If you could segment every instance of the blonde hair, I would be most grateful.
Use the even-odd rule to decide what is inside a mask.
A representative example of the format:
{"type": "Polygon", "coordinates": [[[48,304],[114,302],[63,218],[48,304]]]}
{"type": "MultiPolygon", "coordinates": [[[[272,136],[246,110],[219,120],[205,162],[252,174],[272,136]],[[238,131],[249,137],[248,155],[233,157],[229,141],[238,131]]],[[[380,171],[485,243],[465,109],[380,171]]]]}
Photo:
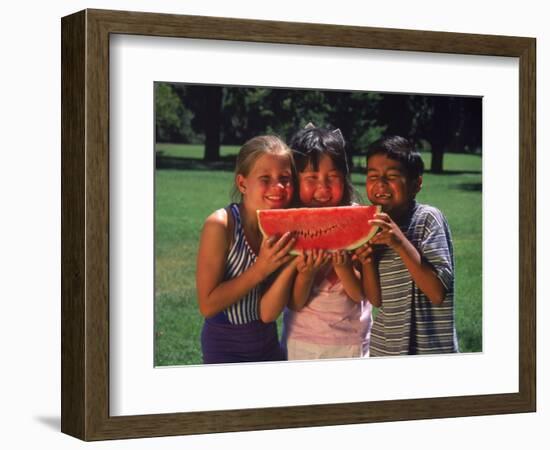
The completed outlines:
{"type": "Polygon", "coordinates": [[[236,178],[239,174],[246,177],[251,171],[256,161],[262,156],[266,154],[283,155],[288,156],[291,168],[293,183],[296,178],[296,173],[292,151],[283,140],[276,136],[272,135],[262,135],[249,139],[241,148],[236,159],[235,174],[235,182],[231,194],[232,201],[238,201],[242,200],[242,194],[238,189],[236,183],[236,178]]]}

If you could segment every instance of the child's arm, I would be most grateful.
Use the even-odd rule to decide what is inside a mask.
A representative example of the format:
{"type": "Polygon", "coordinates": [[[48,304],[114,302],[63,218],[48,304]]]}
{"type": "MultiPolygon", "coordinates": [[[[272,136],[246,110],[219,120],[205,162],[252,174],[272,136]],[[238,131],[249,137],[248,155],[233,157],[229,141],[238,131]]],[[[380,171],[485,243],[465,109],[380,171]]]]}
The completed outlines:
{"type": "Polygon", "coordinates": [[[345,291],[349,297],[357,303],[361,302],[364,298],[363,289],[360,281],[354,271],[351,259],[346,251],[332,253],[332,261],[334,270],[342,283],[345,291]]]}
{"type": "Polygon", "coordinates": [[[381,289],[378,271],[377,269],[373,252],[373,247],[368,243],[356,249],[353,258],[361,263],[362,269],[362,285],[367,299],[374,307],[380,307],[382,303],[381,289]]]}
{"type": "Polygon", "coordinates": [[[253,288],[279,267],[289,261],[292,257],[288,254],[294,242],[287,233],[276,242],[271,239],[263,240],[257,261],[248,269],[240,275],[230,280],[223,281],[224,272],[229,245],[227,214],[225,210],[218,210],[207,218],[202,231],[197,259],[196,280],[199,308],[202,315],[206,317],[211,317],[225,309],[242,298],[253,288]]]}
{"type": "Polygon", "coordinates": [[[445,287],[430,264],[422,258],[420,253],[406,237],[392,219],[386,213],[376,214],[376,217],[368,223],[381,227],[382,231],[375,236],[370,242],[374,244],[384,244],[389,246],[397,252],[411,275],[413,280],[421,291],[425,294],[432,304],[437,305],[441,304],[445,297],[445,287]]]}
{"type": "Polygon", "coordinates": [[[323,251],[311,251],[297,257],[296,264],[297,273],[293,287],[291,297],[287,307],[293,310],[298,311],[302,309],[308,301],[315,278],[315,276],[319,269],[329,261],[329,255],[323,251]]]}
{"type": "Polygon", "coordinates": [[[296,257],[291,261],[284,266],[273,282],[262,296],[259,305],[259,312],[261,321],[265,323],[272,322],[276,320],[288,302],[291,295],[291,291],[296,273],[296,257]]]}

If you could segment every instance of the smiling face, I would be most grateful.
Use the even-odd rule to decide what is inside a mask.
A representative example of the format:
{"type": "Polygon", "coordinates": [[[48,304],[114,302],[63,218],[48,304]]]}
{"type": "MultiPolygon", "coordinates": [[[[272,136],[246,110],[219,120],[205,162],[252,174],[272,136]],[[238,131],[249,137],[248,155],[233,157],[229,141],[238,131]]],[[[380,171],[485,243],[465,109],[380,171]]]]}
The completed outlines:
{"type": "Polygon", "coordinates": [[[331,158],[324,154],[319,161],[317,172],[310,163],[305,170],[299,173],[299,195],[301,203],[307,207],[317,207],[338,206],[341,204],[344,194],[344,176],[335,166],[331,158]]]}
{"type": "Polygon", "coordinates": [[[367,160],[367,173],[366,190],[368,198],[372,204],[382,206],[383,211],[387,213],[394,219],[399,218],[406,212],[422,185],[422,176],[413,179],[409,179],[407,172],[401,162],[387,157],[385,154],[374,154],[367,160]]]}
{"type": "Polygon", "coordinates": [[[266,153],[258,158],[247,175],[238,174],[236,177],[236,183],[238,188],[242,195],[243,201],[246,207],[251,210],[284,208],[288,206],[291,200],[294,191],[290,158],[288,154],[280,153],[266,153]]]}

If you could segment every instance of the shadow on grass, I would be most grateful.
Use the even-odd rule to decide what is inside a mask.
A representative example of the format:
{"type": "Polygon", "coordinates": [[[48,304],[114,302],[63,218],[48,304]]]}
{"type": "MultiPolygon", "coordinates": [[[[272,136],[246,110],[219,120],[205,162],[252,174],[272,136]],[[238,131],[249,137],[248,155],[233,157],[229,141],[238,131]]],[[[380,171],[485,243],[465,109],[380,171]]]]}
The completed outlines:
{"type": "Polygon", "coordinates": [[[482,171],[480,170],[444,170],[444,171],[440,173],[435,173],[430,171],[426,171],[429,173],[433,175],[442,175],[444,176],[449,175],[453,176],[454,175],[464,175],[468,174],[481,175],[482,171]]]}
{"type": "Polygon", "coordinates": [[[461,183],[454,185],[453,188],[466,191],[479,192],[483,191],[482,190],[482,183],[461,183]]]}
{"type": "Polygon", "coordinates": [[[216,161],[208,161],[198,158],[189,158],[168,156],[164,156],[161,151],[156,153],[156,169],[181,170],[217,170],[233,172],[235,167],[235,156],[225,156],[216,161]]]}
{"type": "MultiPolygon", "coordinates": [[[[454,184],[450,186],[452,190],[453,189],[471,192],[482,192],[482,183],[457,183],[459,184],[454,184]]],[[[365,189],[365,184],[358,182],[352,182],[353,186],[359,193],[362,198],[361,191],[365,189]]]]}
{"type": "MultiPolygon", "coordinates": [[[[483,171],[479,170],[444,170],[443,172],[437,173],[431,172],[430,170],[426,170],[423,172],[431,175],[440,176],[444,176],[467,175],[481,175],[483,171]]],[[[354,166],[350,168],[350,172],[353,173],[365,174],[367,169],[363,166],[354,166]]]]}

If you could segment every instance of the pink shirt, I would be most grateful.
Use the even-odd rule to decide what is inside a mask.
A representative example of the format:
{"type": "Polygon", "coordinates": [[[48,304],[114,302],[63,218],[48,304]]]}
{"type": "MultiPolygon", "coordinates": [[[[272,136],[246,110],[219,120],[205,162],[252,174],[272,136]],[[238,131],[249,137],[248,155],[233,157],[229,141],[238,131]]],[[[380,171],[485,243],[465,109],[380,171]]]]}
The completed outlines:
{"type": "Polygon", "coordinates": [[[320,281],[314,284],[308,303],[298,312],[286,309],[284,315],[284,339],[294,339],[311,343],[325,345],[362,345],[364,354],[368,343],[372,321],[372,306],[365,300],[360,303],[356,303],[348,297],[341,282],[332,271],[320,281]]]}

